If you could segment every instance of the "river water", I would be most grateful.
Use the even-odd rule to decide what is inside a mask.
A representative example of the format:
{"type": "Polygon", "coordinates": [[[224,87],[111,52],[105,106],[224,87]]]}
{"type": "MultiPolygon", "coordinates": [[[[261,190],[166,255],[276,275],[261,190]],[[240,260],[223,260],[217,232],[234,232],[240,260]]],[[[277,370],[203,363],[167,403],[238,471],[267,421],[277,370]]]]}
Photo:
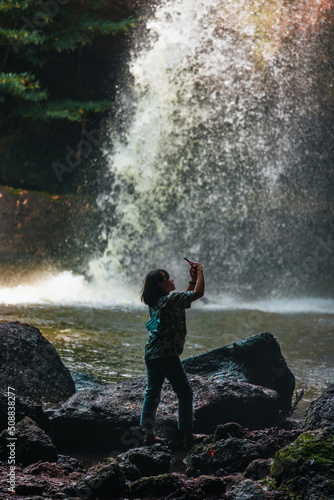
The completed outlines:
{"type": "Polygon", "coordinates": [[[177,290],[185,290],[188,282],[188,268],[183,256],[203,263],[206,277],[206,295],[188,311],[188,336],[183,357],[228,344],[259,332],[270,331],[275,335],[289,366],[295,375],[298,391],[307,384],[303,407],[333,381],[334,343],[334,260],[333,190],[334,131],[327,112],[326,83],[330,70],[328,44],[330,3],[325,1],[270,2],[241,0],[161,0],[144,12],[132,40],[128,58],[122,71],[103,151],[105,162],[97,202],[101,212],[102,225],[91,229],[92,238],[99,241],[101,253],[89,254],[75,270],[58,264],[57,269],[2,266],[0,281],[0,308],[3,321],[17,320],[35,325],[52,342],[71,371],[85,371],[107,382],[113,382],[144,373],[143,352],[147,334],[144,327],[148,315],[139,298],[144,276],[152,267],[166,268],[175,280],[177,290]]]}
{"type": "MultiPolygon", "coordinates": [[[[85,284],[83,277],[67,271],[62,273],[46,273],[25,284],[10,286],[4,280],[6,273],[2,273],[0,293],[0,309],[2,321],[19,321],[34,325],[39,328],[44,336],[53,343],[66,366],[72,371],[86,372],[106,382],[115,382],[145,374],[143,355],[147,334],[144,324],[147,320],[147,310],[139,301],[139,290],[125,290],[123,297],[119,288],[100,290],[90,283],[85,284]]],[[[326,299],[273,300],[267,301],[241,302],[227,296],[219,302],[198,300],[187,313],[188,336],[182,358],[201,353],[207,350],[223,346],[257,333],[267,331],[273,332],[280,345],[282,353],[296,378],[296,388],[298,392],[307,384],[303,399],[299,406],[300,414],[333,380],[334,350],[334,301],[326,299]]],[[[176,278],[176,284],[180,290],[185,279],[176,278]]]]}

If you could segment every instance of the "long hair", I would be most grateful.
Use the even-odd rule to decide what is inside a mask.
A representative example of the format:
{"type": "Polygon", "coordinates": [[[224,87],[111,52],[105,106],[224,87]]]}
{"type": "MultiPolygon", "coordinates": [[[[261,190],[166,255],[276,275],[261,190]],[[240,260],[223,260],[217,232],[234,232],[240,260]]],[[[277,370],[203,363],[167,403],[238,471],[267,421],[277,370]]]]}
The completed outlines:
{"type": "Polygon", "coordinates": [[[159,283],[163,282],[165,278],[169,279],[169,273],[162,269],[157,269],[148,273],[145,279],[144,284],[141,295],[141,300],[146,304],[151,307],[165,294],[160,287],[159,283]]]}

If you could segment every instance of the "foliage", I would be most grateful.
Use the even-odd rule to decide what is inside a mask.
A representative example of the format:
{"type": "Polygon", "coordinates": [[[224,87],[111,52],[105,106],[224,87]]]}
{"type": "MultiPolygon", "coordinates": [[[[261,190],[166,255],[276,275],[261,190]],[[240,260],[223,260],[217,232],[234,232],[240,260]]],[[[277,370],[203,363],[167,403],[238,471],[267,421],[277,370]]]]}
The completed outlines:
{"type": "Polygon", "coordinates": [[[81,82],[74,82],[80,91],[75,93],[82,98],[78,101],[65,93],[61,99],[55,99],[51,90],[46,87],[48,80],[48,71],[51,66],[51,71],[57,68],[59,73],[71,71],[67,66],[62,68],[63,55],[80,50],[84,47],[90,45],[96,37],[114,35],[121,32],[128,33],[133,24],[133,19],[123,19],[116,21],[108,17],[108,0],[86,0],[82,1],[58,0],[0,0],[0,51],[3,55],[0,71],[0,101],[10,104],[10,115],[27,116],[37,120],[63,119],[81,121],[87,114],[102,112],[111,106],[105,100],[93,102],[80,92],[81,82]],[[44,86],[39,83],[44,81],[44,86]]]}
{"type": "Polygon", "coordinates": [[[6,95],[20,98],[29,101],[35,102],[44,100],[48,98],[48,94],[47,91],[42,91],[40,88],[39,82],[35,80],[35,76],[29,73],[25,72],[20,74],[4,73],[0,73],[0,85],[2,96],[0,94],[0,101],[3,102],[6,95]]]}

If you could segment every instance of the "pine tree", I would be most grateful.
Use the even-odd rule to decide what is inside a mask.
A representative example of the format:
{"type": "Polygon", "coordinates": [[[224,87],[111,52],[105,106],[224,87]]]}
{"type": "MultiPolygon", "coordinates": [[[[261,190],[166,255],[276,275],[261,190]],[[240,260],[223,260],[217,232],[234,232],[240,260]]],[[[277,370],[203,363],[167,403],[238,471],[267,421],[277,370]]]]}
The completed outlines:
{"type": "Polygon", "coordinates": [[[86,133],[94,130],[113,106],[113,88],[117,66],[117,54],[110,55],[114,48],[120,46],[132,31],[135,21],[130,15],[125,0],[17,0],[0,0],[0,183],[37,189],[58,190],[59,184],[52,171],[51,165],[55,161],[64,161],[70,148],[80,159],[84,158],[81,146],[86,133]],[[111,59],[113,65],[106,78],[105,68],[109,67],[111,59]]]}
{"type": "Polygon", "coordinates": [[[77,51],[82,47],[91,44],[94,38],[99,35],[113,35],[122,31],[128,32],[134,22],[131,18],[115,22],[103,16],[108,5],[108,0],[86,0],[82,1],[58,0],[0,0],[0,49],[3,54],[2,62],[0,66],[0,102],[6,102],[10,104],[10,115],[21,115],[39,120],[66,119],[72,121],[81,121],[91,113],[98,113],[110,108],[111,102],[107,100],[97,101],[72,99],[66,96],[62,99],[55,99],[47,88],[42,88],[39,81],[45,67],[54,60],[54,55],[77,51]]]}

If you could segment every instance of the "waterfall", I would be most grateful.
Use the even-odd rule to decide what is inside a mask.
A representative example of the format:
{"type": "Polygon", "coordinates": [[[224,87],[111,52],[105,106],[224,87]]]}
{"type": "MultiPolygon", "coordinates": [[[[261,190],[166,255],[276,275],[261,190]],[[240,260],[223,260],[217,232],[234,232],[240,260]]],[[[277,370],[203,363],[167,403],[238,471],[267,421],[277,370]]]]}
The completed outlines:
{"type": "Polygon", "coordinates": [[[333,311],[334,269],[333,193],[334,187],[334,141],[332,80],[333,76],[333,9],[331,0],[271,0],[160,0],[145,7],[131,42],[130,53],[118,85],[116,102],[109,119],[109,140],[104,144],[102,156],[106,159],[98,199],[103,223],[92,232],[95,249],[96,235],[100,243],[100,254],[89,255],[89,241],[82,242],[88,256],[78,273],[78,257],[73,265],[77,271],[59,268],[45,272],[39,268],[16,286],[6,282],[0,290],[0,304],[56,304],[100,307],[137,306],[144,277],[151,268],[160,267],[167,269],[176,282],[177,289],[183,289],[188,280],[188,267],[183,257],[202,262],[205,270],[207,307],[244,308],[272,311],[333,311]]]}
{"type": "Polygon", "coordinates": [[[161,0],[144,21],[134,40],[130,61],[118,93],[118,112],[111,127],[111,145],[104,179],[98,201],[104,216],[101,238],[105,244],[104,254],[90,260],[89,274],[96,280],[119,276],[128,281],[140,278],[153,267],[166,267],[175,275],[185,274],[183,256],[202,262],[207,272],[209,287],[212,293],[241,295],[246,297],[294,295],[324,292],[316,277],[329,275],[333,259],[333,247],[327,210],[330,190],[326,183],[329,161],[333,159],[333,130],[324,131],[317,88],[316,64],[323,51],[315,34],[311,32],[317,19],[314,13],[307,18],[309,29],[301,24],[305,18],[305,11],[293,11],[280,1],[270,3],[222,0],[161,0]]]}

